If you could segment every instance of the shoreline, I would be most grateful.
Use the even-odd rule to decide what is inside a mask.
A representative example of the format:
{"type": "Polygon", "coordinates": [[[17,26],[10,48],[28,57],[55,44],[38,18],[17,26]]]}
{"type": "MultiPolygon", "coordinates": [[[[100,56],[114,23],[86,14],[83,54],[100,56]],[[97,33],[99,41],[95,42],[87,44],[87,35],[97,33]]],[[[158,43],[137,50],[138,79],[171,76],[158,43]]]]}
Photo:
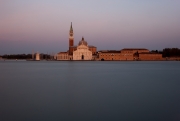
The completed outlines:
{"type": "Polygon", "coordinates": [[[166,60],[168,59],[158,60],[102,60],[104,61],[100,60],[49,60],[43,59],[45,60],[39,60],[25,59],[0,59],[0,61],[38,61],[36,62],[41,61],[58,61],[56,62],[60,61],[58,62],[62,61],[77,62],[79,61],[80,62],[95,61],[100,61],[104,62],[102,61],[108,62],[106,61],[111,62],[124,62],[137,61],[141,61],[139,62],[146,61],[180,61],[180,60],[176,59],[170,59],[166,60]]]}

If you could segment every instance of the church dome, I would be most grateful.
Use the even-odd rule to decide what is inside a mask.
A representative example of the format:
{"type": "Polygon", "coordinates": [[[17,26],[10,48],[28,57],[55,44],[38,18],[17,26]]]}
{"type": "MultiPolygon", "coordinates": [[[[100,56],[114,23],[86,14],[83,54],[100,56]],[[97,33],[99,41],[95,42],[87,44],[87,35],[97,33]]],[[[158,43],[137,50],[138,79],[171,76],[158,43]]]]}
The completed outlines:
{"type": "Polygon", "coordinates": [[[79,43],[79,45],[86,45],[87,47],[88,43],[84,40],[84,37],[82,37],[82,39],[79,43]]]}

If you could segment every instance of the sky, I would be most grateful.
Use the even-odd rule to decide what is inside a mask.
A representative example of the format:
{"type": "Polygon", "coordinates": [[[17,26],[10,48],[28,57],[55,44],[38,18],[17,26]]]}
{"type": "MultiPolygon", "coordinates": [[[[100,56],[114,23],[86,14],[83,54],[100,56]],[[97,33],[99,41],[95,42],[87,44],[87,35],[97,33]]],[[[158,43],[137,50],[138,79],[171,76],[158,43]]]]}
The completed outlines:
{"type": "Polygon", "coordinates": [[[76,46],[83,36],[88,43],[88,45],[93,45],[97,47],[97,50],[120,50],[124,48],[146,48],[150,50],[162,50],[165,48],[180,48],[180,0],[87,0],[17,0],[0,0],[0,55],[7,54],[26,54],[34,52],[47,53],[57,53],[61,51],[68,51],[69,31],[71,22],[72,21],[74,33],[74,43],[76,46]]]}

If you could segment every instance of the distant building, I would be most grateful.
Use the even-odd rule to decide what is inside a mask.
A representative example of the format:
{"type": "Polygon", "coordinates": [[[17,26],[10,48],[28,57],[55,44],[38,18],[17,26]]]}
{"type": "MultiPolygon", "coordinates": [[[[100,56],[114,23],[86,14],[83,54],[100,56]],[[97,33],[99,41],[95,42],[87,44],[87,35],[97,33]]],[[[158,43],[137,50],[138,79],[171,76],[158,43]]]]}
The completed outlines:
{"type": "Polygon", "coordinates": [[[40,60],[40,54],[39,53],[35,53],[35,60],[38,61],[40,60]]]}
{"type": "Polygon", "coordinates": [[[83,36],[82,39],[77,46],[74,46],[74,35],[73,31],[72,22],[71,24],[69,34],[69,50],[66,52],[61,52],[57,53],[56,57],[58,61],[59,60],[95,60],[97,48],[94,46],[89,46],[87,42],[83,39],[85,38],[83,36]]]}
{"type": "Polygon", "coordinates": [[[83,37],[82,39],[79,43],[75,51],[73,51],[73,60],[92,60],[92,51],[90,51],[87,43],[84,39],[83,37]]]}
{"type": "Polygon", "coordinates": [[[121,52],[120,56],[120,60],[138,60],[138,54],[141,53],[146,52],[147,53],[151,52],[147,49],[141,48],[124,48],[126,49],[122,49],[121,52]]]}
{"type": "Polygon", "coordinates": [[[137,60],[138,58],[138,54],[141,53],[145,52],[149,52],[150,51],[146,49],[134,48],[124,48],[126,49],[118,50],[113,50],[99,51],[98,54],[99,60],[117,60],[115,61],[120,60],[118,61],[123,60],[137,60]]]}
{"type": "Polygon", "coordinates": [[[36,53],[32,53],[32,60],[34,60],[39,61],[41,58],[39,53],[38,52],[36,53]]]}
{"type": "Polygon", "coordinates": [[[149,61],[156,60],[163,60],[162,55],[163,54],[155,53],[146,52],[148,53],[145,52],[143,53],[139,53],[139,60],[151,60],[149,61]]]}
{"type": "Polygon", "coordinates": [[[59,52],[57,55],[57,60],[69,60],[68,52],[59,52]]]}
{"type": "Polygon", "coordinates": [[[74,34],[73,30],[72,23],[71,24],[69,34],[69,48],[67,52],[61,52],[57,53],[55,58],[58,60],[100,60],[117,61],[125,61],[142,60],[162,60],[162,54],[156,52],[154,53],[150,52],[148,49],[142,48],[125,48],[121,50],[108,50],[98,51],[97,53],[97,48],[94,46],[92,46],[88,45],[87,40],[86,42],[83,36],[81,41],[80,39],[78,46],[77,44],[77,46],[74,45],[74,34]]]}
{"type": "Polygon", "coordinates": [[[114,50],[105,50],[103,51],[99,51],[98,54],[98,59],[103,61],[104,60],[112,61],[115,60],[120,60],[120,51],[116,50],[118,51],[114,50]]]}

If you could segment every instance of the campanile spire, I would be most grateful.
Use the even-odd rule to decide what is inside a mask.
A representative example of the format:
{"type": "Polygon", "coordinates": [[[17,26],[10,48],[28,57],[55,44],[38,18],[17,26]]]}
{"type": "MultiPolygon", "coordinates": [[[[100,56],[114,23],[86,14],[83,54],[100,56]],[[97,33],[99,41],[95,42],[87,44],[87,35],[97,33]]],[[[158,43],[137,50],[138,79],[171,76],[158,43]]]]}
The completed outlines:
{"type": "Polygon", "coordinates": [[[72,31],[73,33],[72,23],[71,21],[70,31],[72,31]]]}
{"type": "Polygon", "coordinates": [[[74,46],[74,38],[73,33],[74,35],[73,31],[72,22],[71,23],[69,34],[69,47],[74,46]]]}

